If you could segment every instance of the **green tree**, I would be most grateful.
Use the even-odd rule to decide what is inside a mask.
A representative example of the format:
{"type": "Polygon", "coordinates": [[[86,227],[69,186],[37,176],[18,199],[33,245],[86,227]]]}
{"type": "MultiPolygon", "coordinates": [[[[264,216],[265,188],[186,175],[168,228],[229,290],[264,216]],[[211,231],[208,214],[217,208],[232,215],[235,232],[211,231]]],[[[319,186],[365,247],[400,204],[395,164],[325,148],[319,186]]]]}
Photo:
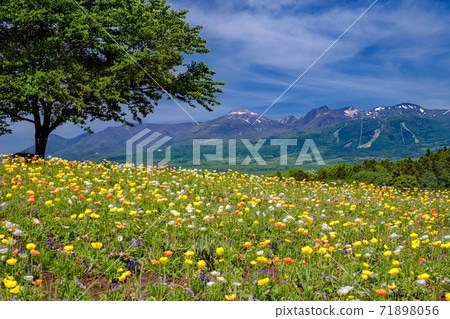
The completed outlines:
{"type": "Polygon", "coordinates": [[[419,184],[415,176],[409,175],[402,175],[398,177],[393,181],[393,186],[396,188],[402,189],[407,188],[419,187],[419,184]]]}
{"type": "Polygon", "coordinates": [[[220,104],[216,99],[224,83],[213,81],[214,72],[204,63],[192,61],[184,62],[189,55],[207,53],[206,41],[199,35],[201,27],[192,27],[185,21],[187,10],[174,10],[162,0],[4,0],[0,4],[0,134],[11,133],[10,124],[22,121],[31,122],[35,128],[36,155],[44,156],[49,134],[63,124],[69,122],[79,125],[89,131],[88,122],[95,120],[114,121],[130,124],[126,119],[131,115],[133,121],[141,122],[142,118],[153,112],[154,108],[162,98],[175,99],[186,103],[193,107],[201,106],[212,112],[212,106],[220,104]]]}
{"type": "Polygon", "coordinates": [[[299,168],[293,168],[288,171],[288,175],[289,177],[293,177],[295,180],[300,181],[308,179],[308,174],[299,168]]]}

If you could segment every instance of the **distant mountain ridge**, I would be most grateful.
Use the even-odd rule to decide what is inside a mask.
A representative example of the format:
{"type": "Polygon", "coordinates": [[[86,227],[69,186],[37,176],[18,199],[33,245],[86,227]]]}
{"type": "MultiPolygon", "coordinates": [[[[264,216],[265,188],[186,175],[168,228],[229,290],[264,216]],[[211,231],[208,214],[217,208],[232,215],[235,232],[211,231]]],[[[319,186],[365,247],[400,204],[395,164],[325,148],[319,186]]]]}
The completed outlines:
{"type": "MultiPolygon", "coordinates": [[[[404,153],[413,156],[421,156],[427,148],[433,149],[450,145],[450,110],[440,109],[426,109],[413,103],[402,103],[392,106],[380,106],[368,110],[349,107],[334,109],[324,106],[313,109],[301,117],[292,115],[279,120],[274,120],[245,109],[234,110],[221,117],[200,123],[158,124],[143,124],[132,127],[128,126],[109,127],[94,134],[84,134],[72,139],[65,139],[57,135],[50,135],[47,154],[63,158],[81,160],[88,159],[96,161],[107,159],[121,162],[125,160],[126,141],[145,128],[172,137],[170,142],[176,160],[186,162],[193,157],[188,151],[193,139],[219,138],[224,139],[248,139],[252,140],[274,138],[295,138],[299,139],[312,138],[320,150],[330,158],[348,160],[360,157],[391,158],[404,153]],[[175,150],[178,145],[179,155],[175,150]]],[[[25,151],[33,152],[35,147],[31,147],[25,151]]]]}

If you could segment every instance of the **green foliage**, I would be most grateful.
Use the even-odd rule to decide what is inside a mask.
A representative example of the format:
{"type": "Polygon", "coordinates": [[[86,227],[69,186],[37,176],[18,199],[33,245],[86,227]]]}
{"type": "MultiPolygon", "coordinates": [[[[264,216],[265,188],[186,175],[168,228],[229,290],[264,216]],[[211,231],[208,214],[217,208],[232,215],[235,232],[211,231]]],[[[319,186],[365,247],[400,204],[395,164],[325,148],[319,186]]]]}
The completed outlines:
{"type": "Polygon", "coordinates": [[[409,157],[403,160],[392,162],[386,159],[379,162],[372,160],[366,160],[361,164],[338,164],[328,168],[323,168],[318,171],[318,179],[325,181],[340,181],[349,182],[354,181],[381,186],[393,186],[397,188],[410,188],[417,187],[429,189],[448,189],[450,186],[450,150],[445,147],[443,149],[433,153],[428,149],[426,155],[414,161],[409,157]]]}
{"type": "Polygon", "coordinates": [[[293,178],[298,181],[307,180],[308,178],[308,174],[299,168],[293,168],[288,171],[288,176],[293,178]]]}
{"type": "Polygon", "coordinates": [[[218,104],[216,94],[223,91],[218,87],[224,83],[213,81],[214,72],[206,64],[199,62],[183,63],[186,55],[207,53],[206,41],[199,35],[201,27],[191,27],[185,20],[187,10],[174,10],[162,0],[119,0],[99,1],[45,0],[41,1],[27,0],[7,0],[0,3],[0,55],[2,59],[0,66],[0,134],[9,132],[8,127],[12,122],[27,121],[33,123],[36,129],[36,153],[44,155],[49,134],[63,123],[70,122],[80,125],[89,131],[88,121],[97,120],[122,122],[127,124],[127,113],[122,107],[125,103],[134,121],[139,121],[152,112],[162,98],[174,98],[187,103],[193,107],[199,105],[211,111],[211,107],[218,104]]]}
{"type": "Polygon", "coordinates": [[[393,181],[393,186],[396,188],[402,189],[407,188],[412,188],[417,187],[420,185],[419,184],[416,177],[411,175],[402,175],[398,177],[393,181]]]}

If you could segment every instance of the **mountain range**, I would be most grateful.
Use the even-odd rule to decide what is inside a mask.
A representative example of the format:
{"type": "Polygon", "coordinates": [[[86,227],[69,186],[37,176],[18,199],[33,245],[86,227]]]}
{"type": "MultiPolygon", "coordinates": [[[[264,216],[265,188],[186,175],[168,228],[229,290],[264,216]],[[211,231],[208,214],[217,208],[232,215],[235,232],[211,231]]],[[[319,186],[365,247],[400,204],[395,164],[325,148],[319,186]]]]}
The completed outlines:
{"type": "MultiPolygon", "coordinates": [[[[226,144],[229,139],[248,139],[254,143],[259,139],[280,138],[313,139],[327,164],[331,164],[342,161],[349,162],[357,162],[368,157],[378,159],[387,158],[392,160],[410,156],[414,158],[423,155],[428,147],[432,150],[450,145],[450,110],[440,109],[426,109],[413,103],[402,103],[392,106],[376,107],[368,110],[349,107],[334,109],[324,106],[313,109],[303,116],[288,116],[280,120],[273,120],[248,110],[234,110],[221,117],[197,124],[193,123],[163,124],[143,124],[132,126],[120,126],[110,127],[93,134],[86,133],[72,139],[66,139],[54,134],[50,136],[47,151],[48,155],[69,159],[101,161],[105,159],[124,163],[126,156],[126,141],[146,128],[172,138],[167,144],[172,146],[172,164],[187,165],[192,161],[192,139],[224,138],[226,144]]],[[[276,163],[278,158],[275,152],[279,148],[269,147],[263,152],[268,159],[268,163],[276,163]]],[[[289,156],[297,155],[303,143],[289,149],[289,156]]],[[[238,144],[237,149],[242,151],[242,157],[246,157],[245,148],[238,144]]],[[[30,147],[26,152],[33,152],[35,147],[30,147]]],[[[227,147],[223,147],[226,155],[227,147]]]]}

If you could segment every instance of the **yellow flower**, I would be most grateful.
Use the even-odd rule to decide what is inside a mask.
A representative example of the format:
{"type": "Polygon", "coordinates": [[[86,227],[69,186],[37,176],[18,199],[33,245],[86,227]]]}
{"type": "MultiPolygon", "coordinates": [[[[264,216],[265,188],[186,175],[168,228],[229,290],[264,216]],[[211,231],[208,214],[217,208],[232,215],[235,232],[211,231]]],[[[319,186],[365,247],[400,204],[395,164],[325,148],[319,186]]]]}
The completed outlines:
{"type": "Polygon", "coordinates": [[[417,278],[421,280],[428,280],[430,277],[430,275],[426,273],[424,273],[417,276],[417,278]]]}
{"type": "Polygon", "coordinates": [[[361,241],[357,241],[353,243],[353,246],[356,247],[360,247],[362,245],[361,241]]]}
{"type": "Polygon", "coordinates": [[[14,277],[10,276],[8,276],[2,281],[5,287],[8,288],[12,288],[16,286],[17,285],[17,281],[14,280],[14,277]]]}
{"type": "Polygon", "coordinates": [[[302,246],[301,251],[302,255],[308,255],[312,254],[313,250],[311,247],[307,246],[303,247],[302,246]]]}
{"type": "Polygon", "coordinates": [[[412,238],[417,238],[418,236],[418,234],[416,233],[411,233],[410,236],[412,238]]]}
{"type": "Polygon", "coordinates": [[[264,263],[267,263],[268,261],[268,259],[266,257],[262,256],[258,256],[257,259],[257,261],[264,263]]]}
{"type": "Polygon", "coordinates": [[[389,251],[386,251],[382,254],[386,257],[388,257],[392,255],[392,252],[388,250],[389,251]]]}
{"type": "Polygon", "coordinates": [[[167,263],[168,259],[167,257],[162,257],[159,259],[160,263],[163,263],[161,264],[167,263]]]}
{"type": "Polygon", "coordinates": [[[194,255],[195,253],[192,251],[188,251],[184,253],[184,255],[190,257],[194,255]]]}
{"type": "Polygon", "coordinates": [[[32,250],[36,248],[36,245],[34,243],[30,243],[26,245],[26,249],[28,250],[32,250]]]}
{"type": "Polygon", "coordinates": [[[9,258],[11,259],[6,260],[6,263],[9,265],[13,266],[17,263],[17,259],[13,258],[9,258]]]}
{"type": "Polygon", "coordinates": [[[120,281],[122,281],[120,282],[127,280],[125,279],[131,275],[131,272],[129,271],[127,271],[123,273],[118,279],[120,281]]]}
{"type": "Polygon", "coordinates": [[[393,276],[398,275],[400,271],[400,269],[398,268],[392,268],[391,270],[390,268],[389,274],[393,276]]]}
{"type": "Polygon", "coordinates": [[[236,299],[236,294],[232,294],[230,295],[225,295],[225,299],[228,301],[232,301],[236,299]]]}
{"type": "Polygon", "coordinates": [[[200,260],[199,262],[198,260],[197,266],[201,268],[205,267],[206,266],[206,262],[204,260],[200,260]]]}
{"type": "Polygon", "coordinates": [[[370,266],[370,265],[364,262],[363,265],[365,268],[369,268],[370,266]]]}
{"type": "Polygon", "coordinates": [[[125,270],[122,268],[118,268],[117,271],[119,273],[123,272],[125,270]]]}
{"type": "Polygon", "coordinates": [[[185,259],[185,263],[191,265],[193,264],[193,261],[190,259],[185,259]]]}
{"type": "Polygon", "coordinates": [[[94,242],[96,243],[91,243],[92,248],[97,249],[101,249],[103,245],[103,244],[99,242],[94,242]]]}
{"type": "Polygon", "coordinates": [[[257,261],[252,261],[249,263],[253,266],[257,265],[257,261]]]}
{"type": "Polygon", "coordinates": [[[270,279],[267,277],[268,278],[261,279],[257,281],[257,283],[259,286],[263,286],[269,283],[270,279]]]}
{"type": "Polygon", "coordinates": [[[48,207],[53,207],[54,205],[52,200],[49,200],[45,202],[45,205],[48,207]]]}
{"type": "Polygon", "coordinates": [[[20,293],[20,286],[16,286],[15,288],[11,289],[10,288],[10,292],[13,294],[17,294],[20,293]]]}
{"type": "Polygon", "coordinates": [[[445,296],[446,301],[450,301],[450,293],[446,293],[445,296]]]}
{"type": "Polygon", "coordinates": [[[396,288],[397,286],[396,287],[395,283],[391,283],[393,284],[387,285],[387,288],[392,290],[396,288]]]}
{"type": "Polygon", "coordinates": [[[400,264],[401,263],[397,260],[393,260],[395,261],[392,261],[393,266],[399,266],[400,264]]]}
{"type": "Polygon", "coordinates": [[[224,253],[224,249],[223,247],[219,247],[216,249],[216,253],[218,256],[222,256],[224,253]]]}
{"type": "Polygon", "coordinates": [[[69,252],[73,251],[74,247],[70,245],[65,246],[64,249],[63,247],[64,251],[69,252]]]}
{"type": "Polygon", "coordinates": [[[91,219],[96,219],[100,218],[100,215],[99,215],[95,213],[91,213],[90,216],[91,219]]]}
{"type": "Polygon", "coordinates": [[[373,238],[369,241],[373,244],[377,244],[378,243],[378,239],[374,238],[373,238]]]}

